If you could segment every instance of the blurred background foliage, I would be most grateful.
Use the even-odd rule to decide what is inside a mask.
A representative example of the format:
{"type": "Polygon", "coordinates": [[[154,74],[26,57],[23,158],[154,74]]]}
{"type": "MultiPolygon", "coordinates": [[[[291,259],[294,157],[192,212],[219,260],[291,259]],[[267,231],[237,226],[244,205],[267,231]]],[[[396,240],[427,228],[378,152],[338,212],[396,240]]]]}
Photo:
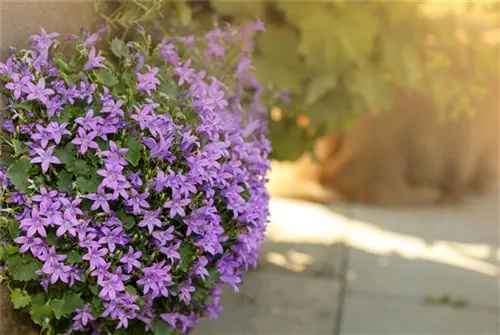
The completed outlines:
{"type": "MultiPolygon", "coordinates": [[[[370,113],[382,113],[391,109],[393,95],[402,92],[418,92],[433,99],[439,118],[448,120],[467,115],[474,116],[476,104],[485,96],[490,81],[500,76],[498,37],[500,2],[458,1],[449,2],[421,1],[395,2],[331,0],[305,2],[289,1],[171,1],[163,0],[141,1],[119,1],[113,13],[105,18],[108,24],[123,29],[125,34],[137,23],[150,26],[163,34],[174,28],[188,31],[211,26],[214,19],[236,23],[257,17],[266,24],[266,32],[258,38],[254,55],[254,66],[261,81],[272,92],[288,92],[291,101],[277,105],[270,112],[270,138],[274,149],[273,158],[280,160],[295,160],[308,151],[319,137],[347,129],[354,120],[370,113]]],[[[95,4],[98,11],[100,1],[95,4]]]]}

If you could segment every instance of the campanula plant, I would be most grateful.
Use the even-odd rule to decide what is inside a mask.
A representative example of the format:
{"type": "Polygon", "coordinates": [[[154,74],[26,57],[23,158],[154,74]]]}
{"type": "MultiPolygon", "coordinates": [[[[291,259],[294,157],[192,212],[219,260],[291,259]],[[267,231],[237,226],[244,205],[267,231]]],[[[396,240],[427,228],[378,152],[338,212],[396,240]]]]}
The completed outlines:
{"type": "Polygon", "coordinates": [[[84,29],[79,36],[70,36],[73,52],[70,59],[58,51],[58,34],[44,31],[33,37],[30,49],[12,53],[0,67],[1,92],[6,97],[2,134],[2,149],[9,154],[0,171],[1,224],[3,243],[0,252],[2,281],[7,284],[15,308],[26,309],[44,334],[184,334],[205,316],[215,318],[221,310],[220,297],[224,283],[237,291],[244,272],[256,263],[268,216],[268,196],[265,186],[270,146],[266,136],[266,109],[262,102],[263,89],[254,75],[250,57],[255,33],[264,30],[261,22],[240,27],[215,27],[204,36],[171,36],[157,44],[139,27],[136,40],[127,43],[115,38],[110,44],[110,53],[102,52],[97,45],[103,32],[92,34],[84,29]]]}

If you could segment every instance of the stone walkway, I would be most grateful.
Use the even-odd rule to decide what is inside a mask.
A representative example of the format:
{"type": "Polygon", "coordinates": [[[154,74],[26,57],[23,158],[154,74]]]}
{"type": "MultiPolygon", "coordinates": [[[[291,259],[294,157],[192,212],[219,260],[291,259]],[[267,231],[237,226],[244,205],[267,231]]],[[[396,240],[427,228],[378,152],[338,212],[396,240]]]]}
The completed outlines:
{"type": "Polygon", "coordinates": [[[499,334],[499,232],[500,214],[499,197],[495,195],[481,199],[472,199],[465,207],[451,208],[393,209],[345,205],[327,207],[303,202],[280,199],[274,199],[271,204],[271,222],[258,269],[247,274],[239,295],[228,290],[223,297],[224,310],[217,321],[205,321],[193,333],[198,335],[251,334],[499,334]]]}

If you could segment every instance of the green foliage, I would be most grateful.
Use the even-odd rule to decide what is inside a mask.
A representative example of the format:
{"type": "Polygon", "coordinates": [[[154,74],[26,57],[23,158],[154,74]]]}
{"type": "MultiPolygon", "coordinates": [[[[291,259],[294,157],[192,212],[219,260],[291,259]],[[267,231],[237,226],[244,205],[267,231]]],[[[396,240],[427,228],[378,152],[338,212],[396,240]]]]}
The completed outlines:
{"type": "MultiPolygon", "coordinates": [[[[310,2],[275,1],[231,3],[211,0],[211,10],[225,19],[238,22],[257,15],[266,23],[266,32],[257,40],[254,63],[260,80],[274,90],[288,89],[291,94],[292,102],[289,106],[281,106],[283,116],[270,124],[270,137],[276,159],[296,159],[305,151],[310,150],[316,138],[324,134],[347,128],[353,120],[369,113],[383,113],[391,108],[395,88],[423,93],[433,98],[440,116],[453,117],[466,113],[471,114],[482,97],[489,78],[499,75],[498,46],[489,46],[479,43],[464,44],[457,36],[457,15],[434,17],[422,14],[424,4],[416,2],[385,3],[381,2],[363,3],[342,1],[310,2]],[[305,128],[294,122],[299,115],[306,115],[310,122],[305,128]],[[429,38],[434,39],[435,43],[429,43],[429,38]]],[[[470,40],[481,33],[477,27],[465,27],[464,32],[470,40]]],[[[428,7],[437,8],[436,4],[428,7]]]]}
{"type": "Polygon", "coordinates": [[[443,294],[440,296],[433,296],[431,295],[425,296],[423,300],[426,305],[441,306],[448,306],[452,308],[460,309],[465,308],[469,306],[469,302],[467,298],[458,297],[453,299],[449,294],[443,294]]]}
{"type": "Polygon", "coordinates": [[[112,87],[117,84],[119,83],[118,79],[114,73],[111,70],[107,69],[100,69],[94,71],[94,74],[97,80],[105,86],[108,87],[112,87]]]}
{"type": "Polygon", "coordinates": [[[60,191],[69,193],[72,189],[72,175],[66,171],[62,171],[58,176],[58,182],[57,184],[60,191]]]}
{"type": "Polygon", "coordinates": [[[40,262],[28,256],[22,256],[18,253],[7,258],[6,263],[10,273],[15,280],[24,281],[29,281],[37,277],[35,272],[41,268],[42,266],[40,262]]]}
{"type": "Polygon", "coordinates": [[[50,306],[45,293],[41,292],[33,296],[31,300],[31,304],[30,311],[31,318],[37,325],[43,326],[46,318],[51,318],[53,314],[53,311],[50,306]]]}
{"type": "Polygon", "coordinates": [[[78,177],[76,179],[75,183],[77,188],[83,193],[96,193],[99,185],[101,181],[98,176],[93,176],[92,178],[78,177]]]}
{"type": "Polygon", "coordinates": [[[67,291],[62,299],[53,299],[50,303],[50,307],[54,313],[54,317],[55,316],[57,320],[64,316],[67,316],[72,313],[77,309],[81,309],[84,305],[83,301],[78,294],[72,291],[67,291]]]}
{"type": "Polygon", "coordinates": [[[17,309],[25,307],[29,305],[31,301],[31,297],[27,294],[26,294],[18,288],[15,288],[11,293],[11,300],[13,304],[15,309],[17,309]]]}
{"type": "Polygon", "coordinates": [[[82,255],[81,255],[76,251],[70,251],[68,254],[68,261],[71,265],[79,263],[82,261],[82,255]]]}
{"type": "Polygon", "coordinates": [[[65,164],[69,163],[75,159],[76,155],[76,150],[74,145],[70,143],[67,143],[64,148],[56,148],[54,151],[54,155],[59,158],[60,162],[65,164]]]}
{"type": "Polygon", "coordinates": [[[128,48],[125,42],[124,41],[117,38],[114,38],[110,43],[110,48],[112,52],[115,56],[119,58],[126,57],[128,54],[128,48]]]}
{"type": "Polygon", "coordinates": [[[29,179],[28,181],[29,176],[28,172],[32,167],[31,163],[27,160],[21,159],[15,162],[10,168],[10,170],[6,173],[8,177],[12,183],[18,190],[23,191],[27,191],[29,184],[29,179]]]}
{"type": "Polygon", "coordinates": [[[125,145],[128,149],[128,151],[124,154],[124,158],[131,164],[136,167],[141,157],[140,151],[141,145],[139,141],[135,138],[131,136],[128,136],[125,140],[125,145]]]}
{"type": "Polygon", "coordinates": [[[29,150],[22,142],[17,139],[13,139],[12,141],[14,150],[14,154],[15,156],[19,156],[25,153],[29,152],[29,150]]]}
{"type": "Polygon", "coordinates": [[[175,334],[171,332],[168,326],[164,321],[159,318],[154,322],[154,335],[173,335],[175,334]]]}

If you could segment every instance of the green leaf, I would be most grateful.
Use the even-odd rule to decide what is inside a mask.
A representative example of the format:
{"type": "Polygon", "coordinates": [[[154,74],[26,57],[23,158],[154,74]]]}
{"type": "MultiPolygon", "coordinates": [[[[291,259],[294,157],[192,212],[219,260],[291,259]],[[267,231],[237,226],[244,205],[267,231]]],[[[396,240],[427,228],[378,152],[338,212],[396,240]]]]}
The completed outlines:
{"type": "Polygon", "coordinates": [[[57,235],[55,231],[51,231],[47,233],[47,237],[46,240],[48,244],[52,246],[56,246],[60,240],[60,239],[57,235]]]}
{"type": "Polygon", "coordinates": [[[11,292],[11,300],[13,304],[15,309],[17,309],[25,307],[29,305],[31,301],[31,297],[29,295],[25,294],[18,288],[17,288],[11,292]]]}
{"type": "Polygon", "coordinates": [[[317,74],[310,80],[308,84],[306,98],[305,100],[306,104],[311,105],[315,103],[323,97],[330,91],[337,86],[337,76],[332,73],[327,73],[323,74],[317,74]]]}
{"type": "Polygon", "coordinates": [[[55,66],[56,64],[56,67],[64,72],[69,72],[70,70],[70,68],[68,64],[65,59],[65,55],[62,53],[57,53],[52,57],[52,61],[55,66]]]}
{"type": "Polygon", "coordinates": [[[81,176],[86,177],[90,175],[92,169],[87,163],[85,160],[80,160],[76,159],[78,160],[73,160],[68,163],[68,165],[72,173],[78,176],[81,176]]]}
{"type": "Polygon", "coordinates": [[[261,17],[264,15],[265,7],[267,4],[263,1],[242,1],[237,3],[237,6],[234,2],[227,1],[211,0],[210,3],[211,7],[218,13],[221,15],[234,16],[239,16],[241,15],[254,18],[255,16],[261,17]]]}
{"type": "Polygon", "coordinates": [[[213,287],[218,281],[220,277],[220,276],[219,272],[215,269],[211,269],[213,270],[209,270],[209,276],[205,279],[204,283],[203,283],[205,287],[209,289],[213,287]]]}
{"type": "Polygon", "coordinates": [[[20,159],[13,164],[10,169],[6,174],[9,179],[19,191],[24,192],[28,191],[29,182],[28,180],[29,176],[28,171],[32,168],[32,164],[28,160],[20,159]]]}
{"type": "Polygon", "coordinates": [[[181,256],[180,263],[180,267],[184,272],[189,270],[194,260],[195,248],[192,244],[184,243],[178,250],[178,251],[181,256]]]}
{"type": "Polygon", "coordinates": [[[72,175],[66,171],[62,171],[58,176],[58,183],[57,181],[58,188],[61,192],[65,192],[67,193],[71,192],[73,187],[72,184],[72,175]]]}
{"type": "Polygon", "coordinates": [[[126,57],[128,54],[128,47],[124,41],[115,37],[110,43],[110,48],[113,53],[113,54],[119,58],[126,57]]]}
{"type": "Polygon", "coordinates": [[[179,87],[172,82],[170,81],[165,81],[160,84],[159,88],[160,94],[166,96],[167,98],[177,100],[179,97],[180,92],[179,87]]]}
{"type": "Polygon", "coordinates": [[[170,330],[169,326],[161,319],[159,318],[155,320],[154,327],[154,335],[171,335],[175,334],[170,330]]]}
{"type": "Polygon", "coordinates": [[[175,1],[174,4],[175,4],[179,19],[181,24],[185,26],[191,23],[192,18],[192,14],[191,7],[185,2],[187,1],[175,1]]]}
{"type": "Polygon", "coordinates": [[[101,181],[97,178],[97,176],[92,177],[94,178],[89,179],[82,177],[80,177],[76,178],[76,187],[83,193],[96,193],[99,185],[101,181]]]}
{"type": "Polygon", "coordinates": [[[75,160],[76,154],[76,150],[75,146],[71,143],[67,143],[64,147],[65,148],[56,148],[54,151],[54,155],[60,159],[61,163],[67,164],[75,160]]]}
{"type": "MultiPolygon", "coordinates": [[[[60,115],[59,114],[58,121],[62,123],[71,121],[73,119],[74,115],[74,106],[70,105],[68,107],[68,105],[62,108],[64,109],[60,115]]],[[[56,150],[57,152],[57,147],[56,150]]]]}
{"type": "Polygon", "coordinates": [[[136,295],[137,294],[137,290],[132,286],[130,285],[126,285],[128,286],[125,286],[126,291],[132,296],[136,295]]]}
{"type": "Polygon", "coordinates": [[[50,302],[50,306],[53,311],[56,318],[56,319],[60,319],[64,314],[63,312],[64,308],[64,300],[62,299],[54,299],[50,302]]]}
{"type": "Polygon", "coordinates": [[[128,230],[134,227],[135,225],[135,221],[134,217],[129,215],[125,214],[123,210],[120,210],[116,211],[116,213],[117,218],[122,222],[124,228],[128,230]]]}
{"type": "Polygon", "coordinates": [[[141,147],[141,145],[139,141],[134,137],[129,135],[125,140],[125,148],[128,148],[128,151],[124,154],[124,158],[131,164],[134,166],[137,166],[141,157],[140,151],[141,147]]]}
{"type": "Polygon", "coordinates": [[[19,233],[19,229],[20,223],[16,220],[11,220],[8,225],[8,229],[9,233],[12,238],[16,238],[17,237],[19,233]]]}
{"type": "Polygon", "coordinates": [[[43,327],[44,321],[47,317],[49,319],[53,316],[53,312],[51,308],[48,303],[41,304],[37,304],[33,303],[32,304],[30,311],[31,319],[37,324],[43,327]]]}
{"type": "Polygon", "coordinates": [[[99,293],[99,288],[96,284],[92,284],[91,286],[90,284],[90,289],[93,294],[96,295],[99,293]]]}
{"type": "Polygon", "coordinates": [[[92,299],[91,304],[91,308],[94,315],[101,315],[104,310],[103,302],[98,296],[94,296],[92,299]]]}
{"type": "Polygon", "coordinates": [[[79,294],[72,291],[67,291],[62,299],[53,299],[50,304],[50,306],[53,311],[56,318],[59,319],[64,316],[67,316],[73,313],[77,309],[81,309],[84,305],[84,301],[80,298],[79,294]]]}
{"type": "Polygon", "coordinates": [[[7,255],[14,255],[19,253],[19,246],[14,244],[7,244],[4,249],[4,250],[7,255]]]}
{"type": "Polygon", "coordinates": [[[300,29],[300,38],[297,51],[304,56],[307,66],[311,69],[322,71],[335,71],[340,72],[350,66],[353,61],[362,63],[371,55],[375,38],[379,30],[378,21],[371,7],[363,8],[355,5],[338,7],[334,10],[329,9],[326,4],[314,4],[312,7],[309,3],[289,2],[277,2],[277,8],[284,13],[288,22],[300,29]]]}
{"type": "Polygon", "coordinates": [[[115,85],[119,82],[118,79],[115,74],[108,69],[98,69],[93,72],[97,80],[105,86],[107,87],[111,87],[115,85]]]}
{"type": "Polygon", "coordinates": [[[299,39],[299,33],[290,26],[271,24],[266,27],[266,33],[259,36],[256,43],[259,56],[264,57],[269,63],[284,65],[293,67],[294,69],[303,66],[298,54],[296,51],[299,39]]]}
{"type": "Polygon", "coordinates": [[[283,62],[272,62],[261,56],[256,55],[253,60],[254,65],[256,69],[257,75],[262,83],[266,85],[268,84],[272,84],[275,90],[287,89],[292,93],[300,93],[304,90],[303,86],[304,82],[307,77],[307,72],[305,71],[305,67],[292,67],[282,63],[283,62]]]}
{"type": "Polygon", "coordinates": [[[68,253],[68,262],[72,265],[78,263],[79,263],[82,261],[82,257],[78,252],[73,250],[68,253]]]}
{"type": "Polygon", "coordinates": [[[25,146],[23,142],[17,139],[12,139],[12,141],[14,149],[15,156],[19,156],[25,153],[29,152],[29,148],[25,146]]]}
{"type": "Polygon", "coordinates": [[[357,70],[353,75],[351,84],[349,86],[349,91],[355,94],[359,94],[365,101],[367,109],[374,113],[384,112],[390,108],[392,104],[391,98],[392,94],[391,88],[387,80],[382,72],[371,67],[364,67],[357,70]]]}
{"type": "Polygon", "coordinates": [[[41,268],[42,264],[38,261],[30,257],[32,259],[27,259],[22,257],[22,256],[18,254],[12,256],[8,258],[6,262],[7,266],[7,269],[12,276],[15,280],[24,281],[28,281],[36,278],[37,276],[35,272],[41,268]]]}

